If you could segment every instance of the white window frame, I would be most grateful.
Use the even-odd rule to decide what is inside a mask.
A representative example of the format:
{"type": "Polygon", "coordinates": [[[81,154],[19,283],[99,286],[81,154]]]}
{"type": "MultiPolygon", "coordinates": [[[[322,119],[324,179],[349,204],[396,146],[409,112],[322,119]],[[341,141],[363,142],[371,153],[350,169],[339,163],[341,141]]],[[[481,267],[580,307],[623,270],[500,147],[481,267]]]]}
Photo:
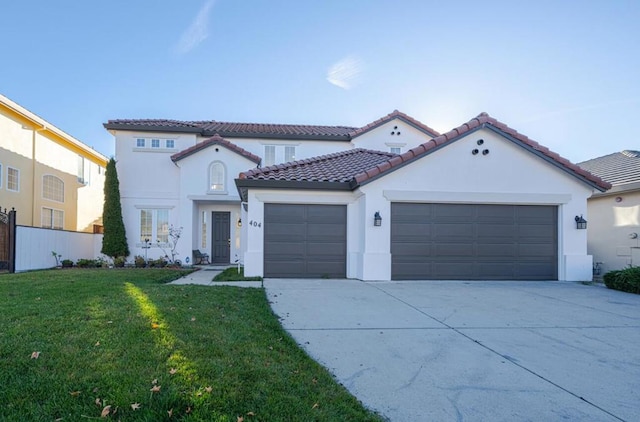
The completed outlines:
{"type": "Polygon", "coordinates": [[[296,146],[292,145],[285,145],[284,148],[284,162],[290,162],[295,161],[296,153],[296,146]]]}
{"type": "Polygon", "coordinates": [[[396,146],[391,146],[393,147],[389,147],[389,149],[390,153],[397,154],[401,154],[402,152],[402,147],[396,146]]]}
{"type": "Polygon", "coordinates": [[[159,149],[160,147],[160,139],[158,138],[155,138],[151,139],[151,148],[154,149],[159,149]]]}
{"type": "Polygon", "coordinates": [[[54,175],[48,174],[42,175],[42,198],[48,200],[63,203],[65,202],[65,186],[64,181],[60,178],[54,175]],[[46,180],[50,180],[53,182],[59,182],[59,186],[50,185],[49,187],[53,190],[53,194],[51,196],[46,194],[52,190],[47,189],[47,185],[46,180]],[[59,193],[62,195],[58,198],[55,194],[58,192],[58,187],[62,187],[59,193]]]}
{"type": "Polygon", "coordinates": [[[20,192],[20,170],[16,168],[8,166],[7,167],[6,188],[8,191],[15,192],[20,192]],[[11,170],[15,171],[15,185],[16,183],[15,189],[11,187],[12,183],[10,175],[11,170]]]}
{"type": "Polygon", "coordinates": [[[41,214],[41,227],[51,229],[60,230],[64,230],[64,211],[58,209],[47,207],[42,207],[41,214]],[[56,227],[56,215],[59,217],[60,225],[56,227]],[[46,211],[49,215],[45,215],[46,211]],[[45,217],[47,217],[46,220],[46,225],[45,222],[45,217]]]}
{"type": "Polygon", "coordinates": [[[267,167],[275,164],[276,160],[276,145],[264,145],[264,162],[263,167],[267,167]]]}
{"type": "Polygon", "coordinates": [[[146,144],[146,139],[144,138],[137,138],[136,141],[136,148],[145,148],[146,144]]]}
{"type": "Polygon", "coordinates": [[[224,163],[220,161],[214,161],[209,165],[208,178],[208,194],[227,194],[226,185],[226,179],[227,171],[226,167],[224,163]],[[221,168],[221,180],[214,180],[214,168],[221,168]],[[220,187],[215,189],[214,185],[220,187]],[[220,183],[213,183],[215,182],[222,182],[220,183]]]}
{"type": "Polygon", "coordinates": [[[175,149],[175,140],[173,139],[166,139],[165,142],[165,147],[168,149],[175,149]]]}
{"type": "Polygon", "coordinates": [[[143,207],[139,208],[138,221],[139,244],[144,245],[145,239],[149,239],[150,247],[157,244],[166,245],[168,241],[170,210],[169,208],[162,208],[143,207]],[[150,217],[150,223],[149,221],[151,233],[143,232],[142,218],[145,213],[150,217]]]}

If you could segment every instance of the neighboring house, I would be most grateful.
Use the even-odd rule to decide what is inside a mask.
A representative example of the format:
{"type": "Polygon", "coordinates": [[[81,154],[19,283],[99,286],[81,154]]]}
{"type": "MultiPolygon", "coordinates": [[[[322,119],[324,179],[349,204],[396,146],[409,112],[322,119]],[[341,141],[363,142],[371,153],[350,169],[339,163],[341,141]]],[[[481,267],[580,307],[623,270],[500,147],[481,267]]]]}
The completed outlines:
{"type": "Polygon", "coordinates": [[[233,180],[242,172],[251,168],[304,159],[338,151],[347,151],[360,146],[395,153],[401,153],[438,135],[436,131],[401,112],[394,112],[362,128],[334,126],[239,123],[208,121],[189,122],[170,120],[111,120],[103,125],[114,137],[124,222],[131,254],[154,258],[163,256],[168,245],[170,226],[183,229],[178,245],[178,259],[184,262],[193,262],[192,250],[197,249],[209,254],[213,263],[231,263],[242,260],[241,226],[249,223],[241,217],[240,198],[233,180]]]}
{"type": "Polygon", "coordinates": [[[591,280],[592,260],[586,249],[586,230],[576,230],[575,216],[586,215],[587,198],[610,185],[485,114],[443,135],[403,113],[396,111],[364,127],[257,124],[162,120],[112,120],[104,125],[114,136],[124,218],[132,254],[154,258],[164,254],[171,225],[184,228],[178,247],[179,259],[190,260],[193,248],[209,254],[215,263],[244,262],[245,274],[269,277],[346,277],[364,280],[419,279],[508,279],[591,280]],[[146,239],[151,247],[145,251],[146,239]]]}
{"type": "Polygon", "coordinates": [[[17,225],[93,233],[101,229],[104,176],[107,158],[78,140],[7,98],[0,94],[0,207],[9,209],[16,208],[17,225]]]}
{"type": "Polygon", "coordinates": [[[640,151],[626,150],[583,162],[578,164],[582,168],[600,177],[613,185],[609,191],[596,194],[588,200],[588,252],[593,255],[595,263],[600,263],[598,268],[602,274],[608,271],[621,269],[631,265],[640,267],[640,151]]]}

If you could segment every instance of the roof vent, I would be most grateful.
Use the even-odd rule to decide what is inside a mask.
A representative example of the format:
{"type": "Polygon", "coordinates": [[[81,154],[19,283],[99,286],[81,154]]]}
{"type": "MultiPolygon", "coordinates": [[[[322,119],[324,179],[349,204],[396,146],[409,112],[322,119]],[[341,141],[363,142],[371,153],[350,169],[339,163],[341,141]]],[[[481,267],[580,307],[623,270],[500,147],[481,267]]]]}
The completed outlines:
{"type": "Polygon", "coordinates": [[[621,153],[629,157],[634,158],[640,158],[640,151],[632,150],[625,150],[621,153]]]}

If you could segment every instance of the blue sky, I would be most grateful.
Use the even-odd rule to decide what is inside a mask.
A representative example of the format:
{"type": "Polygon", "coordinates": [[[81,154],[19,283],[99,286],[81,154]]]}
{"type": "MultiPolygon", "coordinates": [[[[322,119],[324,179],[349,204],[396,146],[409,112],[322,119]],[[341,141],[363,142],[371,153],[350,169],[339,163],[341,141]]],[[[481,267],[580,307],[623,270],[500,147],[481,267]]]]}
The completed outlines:
{"type": "Polygon", "coordinates": [[[484,111],[576,163],[625,149],[640,149],[639,141],[632,134],[640,116],[640,2],[616,0],[588,1],[429,1],[332,0],[316,1],[210,0],[150,1],[23,0],[2,5],[0,93],[110,157],[114,152],[113,138],[101,125],[109,119],[126,118],[214,119],[224,121],[319,124],[361,126],[398,109],[443,133],[484,111]]]}

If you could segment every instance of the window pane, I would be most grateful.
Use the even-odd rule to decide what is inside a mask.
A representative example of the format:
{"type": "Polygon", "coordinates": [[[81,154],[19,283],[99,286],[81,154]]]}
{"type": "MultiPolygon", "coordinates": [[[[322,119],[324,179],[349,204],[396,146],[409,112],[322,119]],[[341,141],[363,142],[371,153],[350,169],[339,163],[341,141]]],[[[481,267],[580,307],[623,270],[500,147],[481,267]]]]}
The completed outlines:
{"type": "Polygon", "coordinates": [[[154,148],[159,148],[160,146],[160,140],[158,139],[152,139],[151,143],[151,147],[154,148]]]}
{"type": "Polygon", "coordinates": [[[173,149],[175,146],[175,141],[170,139],[168,140],[166,140],[166,148],[168,148],[173,149]]]}
{"type": "Polygon", "coordinates": [[[43,178],[43,198],[59,202],[64,202],[64,182],[60,179],[54,176],[50,175],[44,175],[43,178]]]}
{"type": "Polygon", "coordinates": [[[141,138],[138,138],[136,141],[136,146],[140,148],[144,148],[145,146],[145,139],[141,138]]]}
{"type": "Polygon", "coordinates": [[[400,154],[401,152],[401,148],[399,147],[391,147],[390,150],[391,153],[396,154],[400,154]]]}
{"type": "Polygon", "coordinates": [[[11,191],[19,191],[19,170],[18,170],[14,168],[8,167],[7,172],[7,189],[11,191]]]}
{"type": "Polygon", "coordinates": [[[295,146],[286,146],[285,149],[285,162],[288,162],[295,161],[295,146]]]}
{"type": "Polygon", "coordinates": [[[165,209],[158,209],[157,212],[157,240],[161,243],[168,243],[169,221],[168,223],[169,210],[165,209]]]}
{"type": "Polygon", "coordinates": [[[202,231],[201,235],[202,239],[201,245],[202,249],[207,247],[207,212],[203,210],[202,215],[202,231]]]}
{"type": "Polygon", "coordinates": [[[275,164],[275,155],[276,149],[274,145],[266,145],[265,147],[264,162],[264,166],[270,166],[275,164]]]}
{"type": "Polygon", "coordinates": [[[140,242],[145,242],[145,239],[152,240],[152,210],[141,210],[140,229],[140,242]]]}
{"type": "Polygon", "coordinates": [[[53,215],[52,228],[57,229],[63,229],[64,216],[63,211],[59,210],[53,210],[53,215]]]}
{"type": "Polygon", "coordinates": [[[213,163],[210,168],[210,190],[215,191],[224,191],[225,187],[224,184],[224,180],[225,176],[224,167],[222,163],[213,163]]]}
{"type": "Polygon", "coordinates": [[[51,228],[52,214],[52,209],[47,208],[43,208],[42,210],[41,217],[41,226],[45,228],[51,228]]]}

